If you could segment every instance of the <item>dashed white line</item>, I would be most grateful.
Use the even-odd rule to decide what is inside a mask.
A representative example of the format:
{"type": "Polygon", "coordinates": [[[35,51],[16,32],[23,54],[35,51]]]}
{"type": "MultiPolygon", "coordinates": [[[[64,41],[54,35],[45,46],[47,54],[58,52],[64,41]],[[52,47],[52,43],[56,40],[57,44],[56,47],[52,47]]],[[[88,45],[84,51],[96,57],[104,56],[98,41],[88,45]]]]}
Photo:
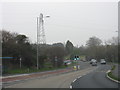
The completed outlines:
{"type": "Polygon", "coordinates": [[[78,79],[74,79],[73,82],[74,82],[78,79]]]}
{"type": "Polygon", "coordinates": [[[70,89],[72,89],[72,86],[70,86],[70,89]]]}
{"type": "Polygon", "coordinates": [[[83,77],[81,76],[77,77],[79,78],[83,77]]]}
{"type": "Polygon", "coordinates": [[[83,76],[85,75],[87,74],[83,74],[83,76]]]}

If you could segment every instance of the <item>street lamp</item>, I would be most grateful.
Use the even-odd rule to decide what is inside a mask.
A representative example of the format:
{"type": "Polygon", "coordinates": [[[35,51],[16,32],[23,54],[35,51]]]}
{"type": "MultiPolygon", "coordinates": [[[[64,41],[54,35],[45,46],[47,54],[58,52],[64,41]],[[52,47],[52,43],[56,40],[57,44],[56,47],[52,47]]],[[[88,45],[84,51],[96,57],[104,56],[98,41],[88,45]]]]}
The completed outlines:
{"type": "Polygon", "coordinates": [[[21,64],[22,58],[20,58],[20,70],[21,68],[21,64]]]}
{"type": "Polygon", "coordinates": [[[43,14],[41,12],[40,14],[37,18],[37,69],[39,69],[39,49],[40,37],[40,32],[41,30],[42,32],[41,27],[43,27],[44,20],[42,19],[45,18],[49,18],[51,16],[48,15],[44,17],[43,18],[43,14]]]}

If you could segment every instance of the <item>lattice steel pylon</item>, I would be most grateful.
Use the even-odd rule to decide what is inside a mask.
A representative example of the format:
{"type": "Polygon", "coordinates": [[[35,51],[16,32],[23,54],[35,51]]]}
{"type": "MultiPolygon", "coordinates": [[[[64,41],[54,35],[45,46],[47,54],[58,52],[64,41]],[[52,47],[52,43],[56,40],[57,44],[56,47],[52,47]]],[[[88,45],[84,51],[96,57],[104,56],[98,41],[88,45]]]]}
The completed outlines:
{"type": "Polygon", "coordinates": [[[45,36],[44,25],[43,14],[41,12],[39,17],[37,17],[37,43],[40,44],[46,44],[46,40],[45,36]]]}
{"type": "Polygon", "coordinates": [[[40,45],[45,44],[46,44],[46,40],[45,36],[44,25],[43,14],[41,12],[39,17],[37,17],[37,69],[39,69],[39,53],[40,55],[39,51],[40,45]]]}

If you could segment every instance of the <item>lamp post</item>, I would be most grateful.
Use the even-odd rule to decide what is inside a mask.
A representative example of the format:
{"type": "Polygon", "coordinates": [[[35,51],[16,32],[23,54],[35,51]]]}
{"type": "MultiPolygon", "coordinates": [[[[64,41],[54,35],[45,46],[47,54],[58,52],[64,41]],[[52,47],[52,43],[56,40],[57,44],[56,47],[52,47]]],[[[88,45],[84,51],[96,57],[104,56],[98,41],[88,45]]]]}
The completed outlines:
{"type": "MultiPolygon", "coordinates": [[[[40,14],[37,18],[37,69],[39,69],[39,50],[40,38],[41,35],[40,34],[41,32],[39,31],[43,31],[43,29],[44,25],[43,27],[44,22],[43,18],[48,18],[51,16],[47,16],[43,17],[43,14],[41,12],[40,14]],[[42,27],[42,28],[41,29],[41,27],[42,27]]],[[[42,36],[44,36],[43,34],[42,36]]]]}
{"type": "Polygon", "coordinates": [[[20,58],[20,70],[21,68],[21,64],[22,58],[20,58]]]}

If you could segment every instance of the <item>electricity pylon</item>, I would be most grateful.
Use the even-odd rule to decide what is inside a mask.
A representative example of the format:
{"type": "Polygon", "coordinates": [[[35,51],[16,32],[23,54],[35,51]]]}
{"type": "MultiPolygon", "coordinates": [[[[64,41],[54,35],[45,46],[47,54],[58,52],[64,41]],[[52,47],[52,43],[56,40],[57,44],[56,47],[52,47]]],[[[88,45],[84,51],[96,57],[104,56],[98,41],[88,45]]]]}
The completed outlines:
{"type": "MultiPolygon", "coordinates": [[[[45,44],[46,44],[46,41],[44,27],[44,20],[45,16],[44,18],[42,13],[41,12],[38,18],[37,16],[37,69],[39,69],[39,53],[40,55],[39,50],[40,45],[45,44]]],[[[49,17],[51,16],[47,16],[45,17],[49,17]]]]}

